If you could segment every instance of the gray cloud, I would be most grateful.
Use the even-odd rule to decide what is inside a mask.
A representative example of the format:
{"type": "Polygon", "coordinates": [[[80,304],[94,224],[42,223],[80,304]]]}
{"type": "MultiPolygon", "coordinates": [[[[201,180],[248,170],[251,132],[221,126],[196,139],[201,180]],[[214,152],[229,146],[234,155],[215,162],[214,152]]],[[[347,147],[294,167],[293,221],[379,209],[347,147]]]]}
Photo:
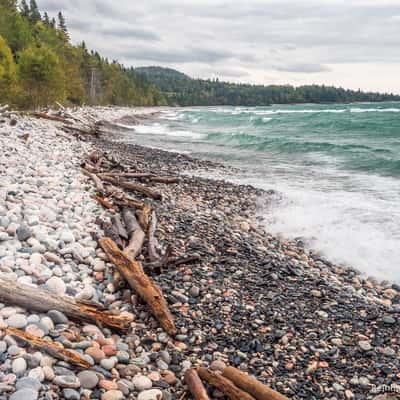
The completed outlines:
{"type": "Polygon", "coordinates": [[[218,76],[222,79],[244,80],[258,83],[328,83],[346,86],[400,91],[400,84],[397,77],[388,75],[400,67],[400,54],[398,50],[400,31],[400,4],[399,0],[307,0],[205,0],[148,0],[144,2],[100,0],[38,0],[40,8],[54,15],[60,10],[65,14],[72,38],[76,42],[85,40],[89,47],[97,50],[106,57],[118,59],[128,65],[156,64],[180,69],[192,76],[218,76]]]}
{"type": "Polygon", "coordinates": [[[327,67],[323,65],[318,64],[314,64],[294,63],[296,64],[291,64],[280,66],[274,67],[277,71],[297,73],[311,73],[326,72],[331,70],[327,67]]]}

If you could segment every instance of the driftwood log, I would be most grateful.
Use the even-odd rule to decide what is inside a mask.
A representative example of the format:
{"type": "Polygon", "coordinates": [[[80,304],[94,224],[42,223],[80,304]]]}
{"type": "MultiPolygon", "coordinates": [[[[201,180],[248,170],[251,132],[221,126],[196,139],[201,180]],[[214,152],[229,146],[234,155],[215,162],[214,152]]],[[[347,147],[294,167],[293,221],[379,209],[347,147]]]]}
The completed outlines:
{"type": "Polygon", "coordinates": [[[104,186],[102,182],[98,177],[96,174],[90,172],[85,169],[82,168],[82,170],[83,174],[91,178],[94,183],[96,187],[96,189],[99,194],[103,194],[105,191],[104,186]]]}
{"type": "Polygon", "coordinates": [[[193,396],[194,400],[210,400],[205,387],[204,386],[196,370],[192,368],[186,371],[184,376],[185,382],[187,385],[190,391],[193,396]]]}
{"type": "Polygon", "coordinates": [[[92,197],[97,201],[105,208],[110,210],[111,211],[115,211],[115,209],[112,203],[111,203],[104,198],[98,195],[96,195],[92,197]]]}
{"type": "Polygon", "coordinates": [[[220,374],[205,368],[198,368],[198,374],[202,380],[206,381],[212,386],[213,386],[230,399],[233,400],[256,400],[253,396],[239,388],[232,382],[228,379],[224,377],[220,374]]]}
{"type": "Polygon", "coordinates": [[[33,286],[19,283],[15,281],[3,278],[0,278],[0,302],[13,305],[19,306],[26,309],[44,313],[53,309],[62,312],[66,315],[75,320],[88,322],[96,324],[100,323],[112,328],[124,331],[128,330],[131,320],[125,316],[111,314],[110,312],[101,310],[94,304],[79,302],[68,296],[61,295],[45,290],[39,289],[33,286]]]}
{"type": "Polygon", "coordinates": [[[152,313],[159,322],[161,326],[169,335],[174,336],[177,332],[172,316],[168,308],[167,304],[159,287],[153,282],[149,278],[144,272],[140,264],[126,255],[124,252],[120,251],[117,245],[109,238],[101,238],[99,242],[104,251],[107,255],[109,259],[115,266],[131,287],[148,305],[152,313]]]}
{"type": "Polygon", "coordinates": [[[235,368],[231,367],[224,368],[224,370],[222,375],[234,383],[238,387],[251,394],[255,399],[260,400],[289,400],[286,396],[282,395],[265,385],[260,382],[254,378],[235,368]]]}
{"type": "Polygon", "coordinates": [[[138,220],[142,228],[145,232],[147,232],[149,228],[150,219],[152,211],[152,209],[151,205],[145,203],[142,209],[138,211],[138,220]]]}
{"type": "Polygon", "coordinates": [[[153,189],[145,187],[145,186],[135,183],[123,181],[120,180],[112,177],[107,176],[103,176],[102,179],[107,182],[111,183],[116,186],[122,187],[122,188],[141,193],[147,196],[156,200],[162,200],[162,196],[161,193],[153,189]]]}
{"type": "MultiPolygon", "coordinates": [[[[38,112],[33,112],[32,115],[33,116],[37,118],[45,119],[53,121],[61,122],[65,124],[71,124],[71,122],[64,118],[58,116],[52,115],[46,113],[38,112]]],[[[70,128],[69,126],[66,127],[70,128]]]]}
{"type": "Polygon", "coordinates": [[[148,233],[148,254],[151,262],[158,260],[160,257],[158,253],[157,254],[156,245],[157,241],[155,237],[155,233],[157,224],[157,220],[155,211],[153,211],[151,215],[150,226],[149,224],[148,233]]]}
{"type": "Polygon", "coordinates": [[[134,260],[141,252],[145,237],[145,234],[137,220],[134,211],[124,207],[122,214],[123,219],[125,224],[127,233],[129,236],[129,244],[125,247],[124,252],[127,256],[134,260]]]}
{"type": "Polygon", "coordinates": [[[72,350],[66,349],[59,343],[48,340],[42,339],[30,334],[20,330],[12,328],[7,328],[5,333],[41,351],[45,352],[51,356],[58,359],[69,363],[81,368],[86,369],[90,368],[91,364],[77,352],[72,350]]]}

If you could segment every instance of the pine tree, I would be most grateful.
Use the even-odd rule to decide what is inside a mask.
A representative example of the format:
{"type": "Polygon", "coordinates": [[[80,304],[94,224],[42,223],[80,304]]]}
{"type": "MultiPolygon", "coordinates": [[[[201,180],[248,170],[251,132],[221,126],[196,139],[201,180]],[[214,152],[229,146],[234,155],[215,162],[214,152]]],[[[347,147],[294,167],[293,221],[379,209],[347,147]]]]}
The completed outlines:
{"type": "Polygon", "coordinates": [[[47,27],[48,26],[50,25],[50,20],[47,12],[45,12],[43,17],[43,21],[47,27]]]}
{"type": "Polygon", "coordinates": [[[65,19],[61,11],[58,14],[58,28],[59,30],[63,35],[68,42],[69,40],[69,35],[65,19]]]}
{"type": "Polygon", "coordinates": [[[50,22],[50,26],[53,28],[56,28],[56,21],[54,17],[53,17],[50,22]]]}
{"type": "Polygon", "coordinates": [[[27,4],[25,0],[23,0],[21,1],[21,5],[20,7],[22,16],[29,18],[30,14],[30,10],[28,5],[27,4]]]}
{"type": "Polygon", "coordinates": [[[41,15],[38,8],[36,1],[37,0],[30,0],[30,8],[29,17],[32,23],[35,23],[41,20],[41,15]]]}

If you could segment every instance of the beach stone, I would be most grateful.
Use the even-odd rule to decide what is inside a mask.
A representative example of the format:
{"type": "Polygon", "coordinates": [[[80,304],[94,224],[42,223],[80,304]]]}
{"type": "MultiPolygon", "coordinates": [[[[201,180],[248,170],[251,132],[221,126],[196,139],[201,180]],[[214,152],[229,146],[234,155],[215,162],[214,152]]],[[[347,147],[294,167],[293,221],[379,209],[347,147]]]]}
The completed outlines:
{"type": "Polygon", "coordinates": [[[28,377],[34,379],[40,381],[38,382],[43,382],[45,378],[45,375],[43,370],[41,367],[37,367],[29,371],[28,377]]]}
{"type": "Polygon", "coordinates": [[[52,277],[46,281],[46,285],[54,292],[62,295],[66,293],[66,286],[63,280],[58,277],[52,276],[54,277],[52,277]]]}
{"type": "Polygon", "coordinates": [[[226,368],[226,364],[221,360],[217,359],[218,360],[215,360],[211,363],[210,368],[211,369],[215,371],[222,371],[226,368]]]}
{"type": "Polygon", "coordinates": [[[23,375],[25,372],[27,368],[27,364],[24,358],[20,357],[21,358],[16,358],[12,363],[12,370],[14,374],[19,375],[23,375]]]}
{"type": "Polygon", "coordinates": [[[6,352],[7,348],[7,343],[4,341],[0,341],[0,355],[6,352]]]}
{"type": "Polygon", "coordinates": [[[75,242],[75,238],[73,234],[70,230],[63,230],[62,232],[61,230],[60,237],[59,235],[60,240],[67,244],[75,242]]]}
{"type": "Polygon", "coordinates": [[[63,398],[66,400],[80,400],[80,393],[73,389],[67,388],[68,389],[63,389],[62,394],[63,392],[63,398]]]}
{"type": "Polygon", "coordinates": [[[61,312],[57,310],[51,310],[46,314],[50,317],[54,324],[68,324],[68,318],[61,312]]]}
{"type": "Polygon", "coordinates": [[[388,357],[395,357],[396,355],[396,351],[390,347],[385,347],[383,350],[383,354],[388,357]]]}
{"type": "Polygon", "coordinates": [[[30,228],[26,225],[21,225],[17,228],[16,233],[19,241],[25,241],[31,237],[32,236],[32,232],[30,228]]]}
{"type": "Polygon", "coordinates": [[[99,381],[98,377],[96,373],[92,371],[81,371],[77,376],[80,382],[82,387],[86,389],[92,389],[96,387],[99,381]]]}
{"type": "Polygon", "coordinates": [[[42,366],[43,372],[46,380],[51,381],[54,379],[55,375],[54,371],[50,366],[44,365],[46,366],[42,366]]]}
{"type": "Polygon", "coordinates": [[[115,390],[119,389],[117,383],[113,381],[103,379],[99,381],[99,387],[102,389],[107,390],[105,391],[115,390]]]}
{"type": "Polygon", "coordinates": [[[135,387],[138,391],[142,391],[148,389],[150,389],[152,386],[152,381],[147,376],[139,375],[138,375],[133,378],[132,382],[135,387]]]}
{"type": "Polygon", "coordinates": [[[25,377],[20,379],[19,379],[16,384],[16,389],[18,390],[27,388],[32,389],[38,391],[41,389],[42,385],[40,381],[34,378],[29,377],[25,377]]]}
{"type": "Polygon", "coordinates": [[[150,389],[152,390],[147,390],[142,392],[138,395],[137,400],[158,400],[163,398],[163,393],[158,389],[150,389]]]}
{"type": "Polygon", "coordinates": [[[23,388],[25,389],[18,390],[10,396],[9,400],[37,400],[38,398],[38,391],[35,390],[30,388],[23,388]]]}
{"type": "Polygon", "coordinates": [[[100,361],[100,365],[107,370],[111,370],[116,364],[118,360],[115,358],[105,358],[100,361]]]}
{"type": "Polygon", "coordinates": [[[395,318],[394,318],[390,316],[384,316],[382,319],[382,320],[385,324],[392,325],[396,323],[396,322],[395,318]]]}
{"type": "Polygon", "coordinates": [[[90,347],[85,350],[85,352],[86,354],[93,358],[94,361],[98,363],[106,357],[104,352],[99,348],[95,347],[90,347]]]}
{"type": "Polygon", "coordinates": [[[80,382],[76,376],[70,375],[63,375],[59,376],[56,376],[53,382],[56,385],[63,388],[79,388],[80,386],[80,382]]]}
{"type": "Polygon", "coordinates": [[[200,288],[196,286],[192,286],[189,291],[189,295],[192,297],[198,297],[200,293],[200,288]]]}
{"type": "Polygon", "coordinates": [[[119,390],[111,390],[106,392],[101,395],[101,400],[122,400],[124,397],[123,393],[119,390]]]}
{"type": "Polygon", "coordinates": [[[366,351],[370,351],[372,348],[371,343],[369,341],[361,340],[363,341],[359,341],[358,344],[361,350],[366,351]]]}
{"type": "Polygon", "coordinates": [[[18,329],[22,329],[26,327],[27,323],[27,319],[25,315],[21,314],[14,314],[7,319],[6,322],[8,325],[10,327],[18,329]]]}

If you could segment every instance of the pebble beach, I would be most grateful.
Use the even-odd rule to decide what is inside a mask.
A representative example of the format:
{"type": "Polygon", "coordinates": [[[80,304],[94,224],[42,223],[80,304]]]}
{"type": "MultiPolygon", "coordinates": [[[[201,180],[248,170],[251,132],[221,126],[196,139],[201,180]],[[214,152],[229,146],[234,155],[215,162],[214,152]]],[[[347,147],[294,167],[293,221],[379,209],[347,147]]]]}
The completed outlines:
{"type": "MultiPolygon", "coordinates": [[[[200,177],[205,172],[222,171],[229,167],[176,153],[124,143],[126,132],[110,129],[108,134],[81,140],[62,131],[61,123],[11,113],[0,125],[0,277],[93,303],[131,318],[130,331],[122,333],[100,326],[73,321],[57,310],[39,313],[0,302],[0,399],[23,400],[52,399],[150,400],[191,399],[182,377],[189,367],[205,366],[219,372],[229,365],[249,373],[291,399],[370,399],[381,400],[395,398],[393,393],[385,393],[383,388],[400,384],[400,343],[399,338],[400,286],[360,275],[356,270],[334,265],[319,254],[307,249],[301,241],[285,241],[270,234],[260,218],[259,208],[274,198],[268,193],[253,187],[200,177]],[[95,190],[93,183],[81,170],[82,159],[94,149],[115,156],[126,170],[179,177],[176,184],[149,182],[145,185],[162,192],[162,201],[151,200],[159,218],[155,235],[160,255],[168,248],[175,257],[197,257],[198,261],[189,265],[183,264],[152,272],[151,277],[161,288],[176,322],[178,333],[175,337],[168,336],[149,312],[148,308],[128,286],[117,286],[113,279],[114,268],[96,240],[104,234],[97,222],[98,218],[109,219],[110,215],[93,197],[95,190]],[[19,329],[40,338],[49,339],[81,354],[93,367],[84,371],[20,342],[5,332],[6,328],[19,329]]],[[[143,116],[143,110],[99,107],[75,110],[77,115],[85,114],[123,126],[143,116]]],[[[222,393],[209,387],[210,399],[224,398],[222,393]]],[[[145,112],[151,114],[158,110],[150,109],[145,112]]]]}

